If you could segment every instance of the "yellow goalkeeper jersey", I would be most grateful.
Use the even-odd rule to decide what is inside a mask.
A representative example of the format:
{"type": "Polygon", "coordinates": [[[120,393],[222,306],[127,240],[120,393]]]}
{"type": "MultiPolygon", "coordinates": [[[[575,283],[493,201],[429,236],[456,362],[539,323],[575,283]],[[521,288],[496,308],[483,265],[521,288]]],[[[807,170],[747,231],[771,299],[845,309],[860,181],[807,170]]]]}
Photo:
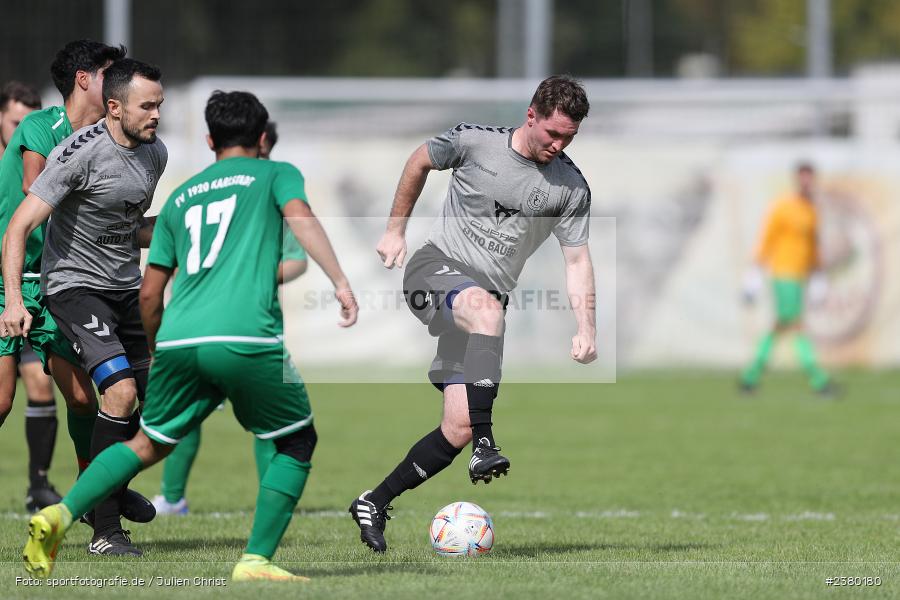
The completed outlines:
{"type": "Polygon", "coordinates": [[[817,213],[813,203],[797,195],[788,195],[778,199],[769,213],[756,255],[757,262],[767,267],[774,278],[805,279],[818,266],[817,232],[817,213]]]}

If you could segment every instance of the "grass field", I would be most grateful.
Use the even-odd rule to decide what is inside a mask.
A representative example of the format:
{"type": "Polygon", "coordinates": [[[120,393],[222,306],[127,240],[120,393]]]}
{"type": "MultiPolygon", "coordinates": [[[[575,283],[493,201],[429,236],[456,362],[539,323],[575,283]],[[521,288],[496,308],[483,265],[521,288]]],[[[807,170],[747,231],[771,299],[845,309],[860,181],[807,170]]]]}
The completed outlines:
{"type": "MultiPolygon", "coordinates": [[[[358,542],[358,531],[344,510],[357,493],[378,483],[416,438],[433,426],[439,414],[438,395],[427,386],[316,385],[311,390],[320,438],[311,479],[276,561],[313,579],[302,586],[236,584],[174,587],[159,584],[155,577],[227,578],[249,532],[256,482],[250,439],[235,423],[229,411],[212,415],[203,430],[204,440],[188,492],[192,514],[130,527],[146,553],[142,559],[118,561],[88,556],[89,529],[75,525],[61,550],[54,577],[144,578],[145,588],[128,588],[128,598],[260,598],[264,593],[309,598],[363,597],[610,598],[745,598],[900,597],[900,475],[897,404],[900,374],[847,374],[844,399],[828,401],[810,396],[798,375],[773,375],[755,398],[739,397],[729,374],[658,374],[628,375],[615,384],[588,386],[505,386],[495,413],[496,435],[513,465],[510,478],[474,488],[466,479],[466,460],[460,460],[434,480],[398,498],[386,533],[391,548],[385,556],[374,556],[358,542]],[[426,536],[433,512],[453,500],[473,500],[494,515],[497,542],[491,555],[476,560],[443,558],[432,555],[426,536]],[[881,586],[828,587],[826,577],[879,577],[881,586]]],[[[0,435],[0,598],[121,597],[119,587],[28,588],[17,582],[26,521],[21,504],[26,484],[21,397],[0,435]]],[[[52,479],[61,489],[70,485],[75,468],[63,417],[52,479]]],[[[156,467],[136,479],[134,486],[148,496],[157,492],[161,467],[156,467]]]]}

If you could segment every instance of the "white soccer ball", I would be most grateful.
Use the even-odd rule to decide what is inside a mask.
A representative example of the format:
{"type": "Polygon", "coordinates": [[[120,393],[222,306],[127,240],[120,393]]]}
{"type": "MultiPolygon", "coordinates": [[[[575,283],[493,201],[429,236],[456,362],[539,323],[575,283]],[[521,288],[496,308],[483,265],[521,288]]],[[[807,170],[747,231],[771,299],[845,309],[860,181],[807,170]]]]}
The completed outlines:
{"type": "Polygon", "coordinates": [[[444,556],[467,556],[474,557],[486,554],[491,551],[494,541],[493,521],[489,514],[477,505],[469,502],[456,502],[442,508],[434,517],[430,529],[430,537],[433,549],[438,554],[444,556]]]}

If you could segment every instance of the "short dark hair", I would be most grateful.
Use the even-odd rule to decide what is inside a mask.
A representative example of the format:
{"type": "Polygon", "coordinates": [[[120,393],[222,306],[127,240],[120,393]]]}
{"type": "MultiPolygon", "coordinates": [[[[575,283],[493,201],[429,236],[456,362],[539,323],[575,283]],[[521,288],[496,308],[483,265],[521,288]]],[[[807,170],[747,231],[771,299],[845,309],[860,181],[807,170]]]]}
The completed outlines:
{"type": "Polygon", "coordinates": [[[798,162],[795,168],[795,173],[799,174],[804,172],[812,174],[815,174],[816,170],[814,166],[810,161],[803,160],[798,162]]]}
{"type": "Polygon", "coordinates": [[[575,121],[580,122],[587,116],[589,109],[589,104],[586,93],[580,82],[566,75],[554,75],[543,80],[539,85],[529,105],[539,114],[544,117],[550,117],[556,109],[565,114],[575,121]]]}
{"type": "Polygon", "coordinates": [[[249,148],[257,146],[261,135],[265,131],[268,120],[268,111],[253,93],[239,91],[225,92],[217,89],[211,95],[205,108],[205,117],[215,151],[237,146],[249,148]]]}
{"type": "Polygon", "coordinates": [[[124,58],[116,61],[105,70],[103,85],[103,99],[105,104],[110,98],[125,102],[127,99],[128,89],[134,77],[139,76],[152,81],[160,81],[161,77],[160,69],[150,64],[131,58],[124,58]]]}
{"type": "Polygon", "coordinates": [[[116,47],[91,40],[84,39],[70,42],[63,47],[57,54],[50,68],[51,76],[56,87],[66,101],[74,89],[76,71],[84,71],[94,74],[111,62],[122,59],[126,54],[126,49],[124,45],[116,47]]]}
{"type": "Polygon", "coordinates": [[[270,149],[274,147],[278,140],[277,123],[273,121],[267,121],[264,131],[269,144],[270,149]]]}
{"type": "Polygon", "coordinates": [[[13,80],[6,83],[0,91],[0,111],[6,110],[9,102],[19,102],[29,108],[36,109],[40,109],[42,105],[41,97],[36,88],[31,85],[18,81],[13,80]]]}

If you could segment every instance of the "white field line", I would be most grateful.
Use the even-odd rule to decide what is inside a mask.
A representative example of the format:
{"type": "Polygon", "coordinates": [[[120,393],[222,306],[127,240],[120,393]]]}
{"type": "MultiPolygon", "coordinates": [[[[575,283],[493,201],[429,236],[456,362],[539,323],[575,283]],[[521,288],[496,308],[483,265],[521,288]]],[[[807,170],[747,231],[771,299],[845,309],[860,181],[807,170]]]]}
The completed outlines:
{"type": "MultiPolygon", "coordinates": [[[[750,522],[785,521],[789,522],[802,521],[825,521],[830,522],[843,520],[836,513],[828,512],[805,511],[791,514],[747,513],[733,512],[729,514],[713,515],[706,513],[692,513],[674,509],[664,512],[621,509],[611,509],[599,511],[499,511],[492,513],[493,518],[539,519],[570,518],[593,520],[616,519],[637,519],[664,515],[672,519],[689,520],[724,520],[750,522]]],[[[195,518],[220,520],[252,517],[253,511],[240,510],[219,512],[191,512],[188,516],[195,518]]],[[[348,512],[341,510],[319,510],[305,511],[301,509],[298,513],[298,518],[317,519],[349,519],[348,512]]],[[[28,520],[29,514],[9,511],[0,513],[0,520],[28,520]]],[[[420,517],[424,515],[423,511],[400,510],[392,512],[392,517],[420,517]]],[[[884,514],[879,518],[889,521],[900,521],[900,514],[884,514]]],[[[857,518],[851,514],[844,516],[851,520],[857,518]]],[[[177,518],[161,514],[162,518],[177,518]]]]}
{"type": "Polygon", "coordinates": [[[734,513],[729,517],[735,520],[746,521],[768,521],[770,518],[769,514],[763,513],[743,514],[734,513]]]}
{"type": "Polygon", "coordinates": [[[830,521],[834,521],[836,517],[833,513],[822,513],[805,511],[805,512],[787,517],[787,520],[792,520],[796,521],[805,520],[830,521]]]}

